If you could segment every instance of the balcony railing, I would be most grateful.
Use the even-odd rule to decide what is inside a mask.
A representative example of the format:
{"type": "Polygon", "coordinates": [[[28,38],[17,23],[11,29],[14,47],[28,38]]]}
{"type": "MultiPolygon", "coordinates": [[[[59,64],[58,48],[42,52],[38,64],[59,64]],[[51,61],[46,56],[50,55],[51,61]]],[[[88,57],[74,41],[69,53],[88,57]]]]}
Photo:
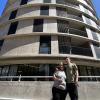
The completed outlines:
{"type": "Polygon", "coordinates": [[[71,14],[67,14],[68,19],[69,18],[76,19],[82,21],[84,20],[82,18],[71,14]]]}
{"type": "Polygon", "coordinates": [[[85,31],[77,30],[79,29],[69,28],[69,34],[73,34],[82,36],[87,37],[87,33],[85,31]]]}
{"type": "Polygon", "coordinates": [[[79,8],[80,7],[76,5],[63,0],[56,0],[56,3],[61,4],[67,5],[73,7],[77,8],[78,10],[79,8]]]}
{"type": "Polygon", "coordinates": [[[86,48],[74,46],[60,45],[59,48],[59,52],[62,54],[73,54],[80,55],[89,56],[93,56],[92,53],[92,52],[90,48],[86,48]]]}
{"type": "MultiPolygon", "coordinates": [[[[12,81],[10,82],[15,81],[20,81],[18,82],[23,81],[53,81],[53,76],[24,76],[18,75],[20,76],[0,76],[0,81],[12,81]]],[[[79,76],[79,81],[85,81],[92,82],[90,81],[95,82],[96,82],[100,81],[100,76],[79,76]]]]}
{"type": "Polygon", "coordinates": [[[84,31],[72,28],[63,26],[64,25],[58,25],[61,26],[57,28],[59,28],[58,31],[59,32],[71,34],[82,36],[87,37],[87,33],[84,31]]]}
{"type": "Polygon", "coordinates": [[[81,21],[82,21],[84,20],[80,17],[75,15],[69,14],[64,11],[59,11],[61,10],[58,11],[57,9],[57,16],[59,16],[69,18],[75,19],[81,21]]]}

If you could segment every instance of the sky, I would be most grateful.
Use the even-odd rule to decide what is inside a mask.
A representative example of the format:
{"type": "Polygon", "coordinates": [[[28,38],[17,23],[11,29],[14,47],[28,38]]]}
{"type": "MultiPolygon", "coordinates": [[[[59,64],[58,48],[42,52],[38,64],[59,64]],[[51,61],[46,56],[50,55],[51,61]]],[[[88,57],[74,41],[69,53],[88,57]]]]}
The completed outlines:
{"type": "Polygon", "coordinates": [[[7,0],[0,0],[0,17],[5,7],[7,0]]]}
{"type": "MultiPolygon", "coordinates": [[[[92,0],[95,8],[98,16],[100,20],[100,0],[92,0]]],[[[7,0],[0,0],[0,17],[6,4],[7,0]]]]}

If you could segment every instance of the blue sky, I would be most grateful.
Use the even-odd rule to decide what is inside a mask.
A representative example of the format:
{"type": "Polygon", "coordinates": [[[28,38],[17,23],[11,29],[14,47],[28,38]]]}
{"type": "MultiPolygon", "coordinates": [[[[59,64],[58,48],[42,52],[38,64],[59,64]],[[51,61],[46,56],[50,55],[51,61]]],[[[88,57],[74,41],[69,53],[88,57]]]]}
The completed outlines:
{"type": "Polygon", "coordinates": [[[96,11],[99,18],[100,20],[100,0],[92,0],[96,11]]]}
{"type": "Polygon", "coordinates": [[[7,0],[0,0],[0,17],[6,4],[7,0]]]}
{"type": "MultiPolygon", "coordinates": [[[[100,20],[100,0],[92,0],[96,10],[97,14],[100,20]]],[[[0,17],[2,13],[4,8],[7,1],[8,0],[0,0],[0,17]]]]}

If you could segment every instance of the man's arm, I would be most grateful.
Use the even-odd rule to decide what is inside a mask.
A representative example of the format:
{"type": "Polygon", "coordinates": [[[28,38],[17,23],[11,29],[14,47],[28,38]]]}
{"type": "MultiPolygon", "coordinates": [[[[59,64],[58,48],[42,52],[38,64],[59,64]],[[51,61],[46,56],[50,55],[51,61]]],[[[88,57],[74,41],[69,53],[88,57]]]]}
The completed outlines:
{"type": "Polygon", "coordinates": [[[75,63],[74,67],[75,65],[75,83],[78,84],[78,82],[79,74],[77,65],[75,63]]]}

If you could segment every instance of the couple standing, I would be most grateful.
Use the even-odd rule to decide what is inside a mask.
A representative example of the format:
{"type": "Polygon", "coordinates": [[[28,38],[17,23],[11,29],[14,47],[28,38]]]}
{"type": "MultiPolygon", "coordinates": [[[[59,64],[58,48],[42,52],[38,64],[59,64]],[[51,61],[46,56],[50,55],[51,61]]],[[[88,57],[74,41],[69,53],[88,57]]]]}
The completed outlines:
{"type": "Polygon", "coordinates": [[[78,69],[75,63],[72,62],[70,58],[67,57],[63,63],[61,61],[61,65],[60,63],[59,66],[56,67],[56,71],[55,71],[53,76],[54,82],[54,84],[52,90],[53,100],[65,100],[68,92],[71,99],[72,100],[78,100],[78,87],[77,89],[78,85],[78,69]]]}

